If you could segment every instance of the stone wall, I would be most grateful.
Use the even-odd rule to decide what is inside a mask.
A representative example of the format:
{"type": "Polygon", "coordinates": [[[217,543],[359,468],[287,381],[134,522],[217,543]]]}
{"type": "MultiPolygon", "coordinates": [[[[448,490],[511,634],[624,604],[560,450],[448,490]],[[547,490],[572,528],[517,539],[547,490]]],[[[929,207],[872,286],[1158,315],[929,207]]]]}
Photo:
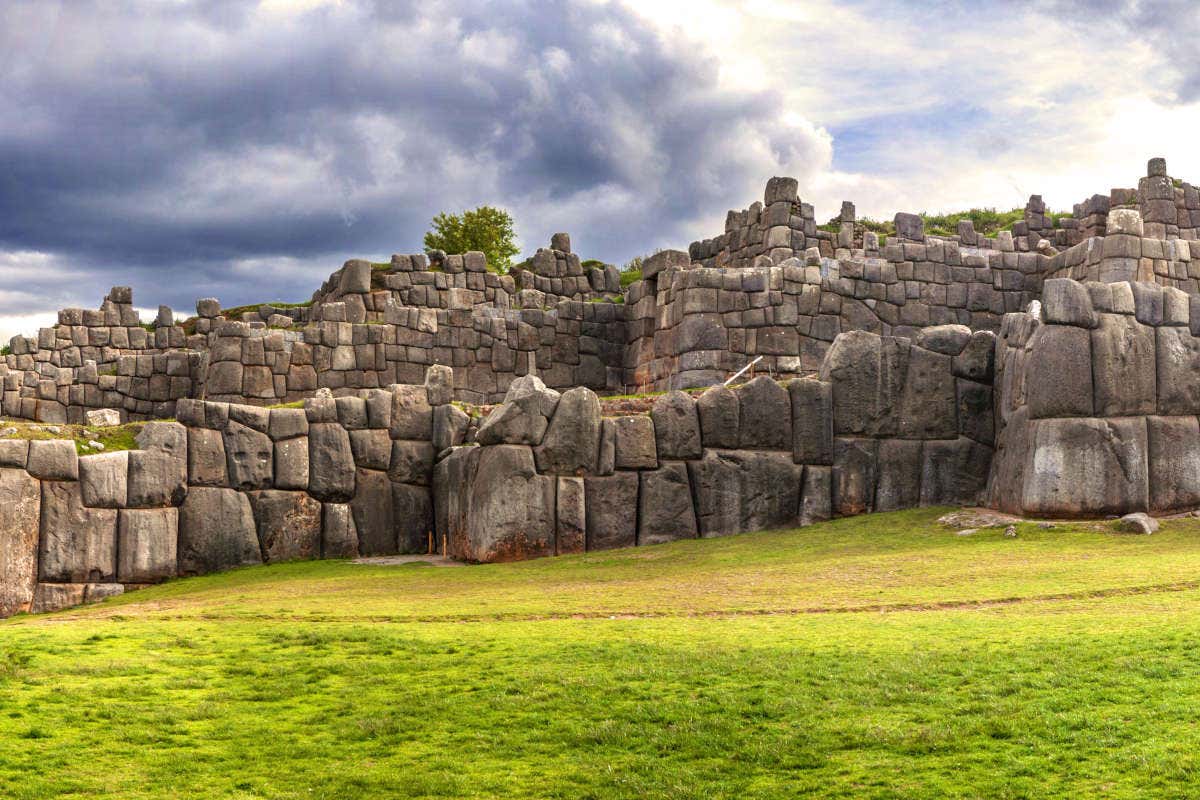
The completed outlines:
{"type": "Polygon", "coordinates": [[[1144,511],[1159,513],[1200,508],[1200,431],[1196,416],[1200,411],[1200,303],[1182,291],[1152,283],[1079,283],[1062,279],[1047,282],[1040,314],[1012,314],[1005,318],[997,344],[996,385],[998,448],[989,490],[990,503],[1006,511],[1037,516],[1090,517],[1144,511]]]}

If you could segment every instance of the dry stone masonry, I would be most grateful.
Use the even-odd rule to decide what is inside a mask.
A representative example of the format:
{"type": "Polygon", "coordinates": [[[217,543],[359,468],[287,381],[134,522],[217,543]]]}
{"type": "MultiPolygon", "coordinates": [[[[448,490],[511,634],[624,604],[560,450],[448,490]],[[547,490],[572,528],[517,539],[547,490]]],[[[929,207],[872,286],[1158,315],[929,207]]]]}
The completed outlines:
{"type": "Polygon", "coordinates": [[[77,456],[73,442],[0,440],[0,614],[64,607],[177,576],[293,559],[436,552],[471,561],[515,560],[807,524],[837,516],[931,505],[985,504],[1017,514],[1070,517],[1183,511],[1200,507],[1200,253],[1200,196],[1155,158],[1138,187],[1093,196],[1055,224],[1036,195],[1013,230],[984,238],[965,222],[952,237],[928,236],[918,215],[897,214],[894,235],[882,241],[843,203],[836,231],[818,226],[794,179],[772,178],[762,202],[729,215],[723,235],[646,258],[641,279],[623,291],[615,268],[586,268],[563,233],[508,276],[491,273],[481,253],[397,255],[385,264],[349,260],[304,304],[223,311],[215,298],[198,301],[196,316],[178,322],[166,307],[149,326],[138,320],[129,288],[114,287],[98,310],[64,309],[56,326],[13,340],[0,365],[3,415],[49,423],[146,421],[136,450],[77,456]],[[659,392],[646,400],[606,401],[604,395],[659,392]],[[753,362],[757,367],[729,388],[726,379],[753,362]]]}

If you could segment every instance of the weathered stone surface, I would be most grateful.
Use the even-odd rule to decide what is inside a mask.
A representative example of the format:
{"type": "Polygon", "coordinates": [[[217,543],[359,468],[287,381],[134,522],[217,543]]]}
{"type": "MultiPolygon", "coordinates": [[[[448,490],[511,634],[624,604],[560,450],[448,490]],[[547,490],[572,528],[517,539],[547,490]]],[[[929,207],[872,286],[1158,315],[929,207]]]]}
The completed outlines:
{"type": "Polygon", "coordinates": [[[180,504],[187,492],[187,463],[184,456],[180,457],[158,450],[144,450],[129,452],[129,463],[127,497],[127,506],[133,508],[165,507],[180,504]]]}
{"type": "Polygon", "coordinates": [[[426,372],[425,385],[428,403],[432,406],[436,406],[448,404],[453,400],[453,368],[444,365],[436,364],[430,366],[426,372]]]}
{"type": "Polygon", "coordinates": [[[126,583],[153,583],[175,576],[177,565],[178,513],[176,508],[121,510],[118,515],[117,580],[126,583]]]}
{"type": "Polygon", "coordinates": [[[586,548],[586,507],[584,478],[561,476],[557,478],[556,503],[556,553],[560,555],[582,553],[586,548]]]}
{"type": "Polygon", "coordinates": [[[913,343],[918,346],[934,352],[951,356],[955,356],[962,352],[970,339],[972,331],[967,325],[948,324],[922,328],[917,334],[913,343]]]}
{"type": "Polygon", "coordinates": [[[920,503],[923,442],[911,440],[891,439],[878,442],[878,455],[877,474],[873,509],[879,513],[917,507],[920,503]]]}
{"type": "Polygon", "coordinates": [[[576,387],[562,394],[541,442],[533,451],[538,470],[543,473],[560,475],[596,474],[601,424],[601,408],[596,394],[586,387],[576,387]]]}
{"type": "Polygon", "coordinates": [[[83,604],[86,584],[82,583],[37,583],[34,593],[32,605],[28,610],[34,613],[49,613],[83,604]]]}
{"type": "Polygon", "coordinates": [[[1156,408],[1156,356],[1155,329],[1139,323],[1130,315],[1101,313],[1098,326],[1091,334],[1095,413],[1099,416],[1127,416],[1153,414],[1156,408]]]}
{"type": "Polygon", "coordinates": [[[892,436],[896,434],[898,399],[906,377],[909,346],[906,339],[884,339],[875,334],[864,331],[852,331],[838,336],[826,356],[820,371],[820,379],[832,383],[835,433],[839,435],[892,436]]]}
{"type": "Polygon", "coordinates": [[[1117,524],[1118,529],[1124,532],[1145,535],[1149,535],[1155,533],[1159,528],[1159,522],[1144,512],[1135,512],[1121,517],[1117,524]]]}
{"type": "Polygon", "coordinates": [[[1146,422],[1143,418],[1076,419],[1035,420],[1032,435],[1029,462],[1024,472],[1023,509],[1026,513],[1060,517],[1102,515],[1146,508],[1148,503],[1146,422]]]}
{"type": "Polygon", "coordinates": [[[614,432],[614,466],[618,469],[655,469],[658,465],[654,426],[650,417],[637,415],[616,417],[611,420],[614,432]]]}
{"type": "Polygon", "coordinates": [[[877,463],[877,444],[875,440],[839,437],[834,440],[834,460],[832,474],[832,496],[833,510],[837,515],[846,516],[870,512],[873,508],[876,485],[877,463]]]}
{"type": "Polygon", "coordinates": [[[640,472],[640,477],[638,545],[643,545],[660,543],[683,538],[696,538],[697,526],[688,476],[687,466],[681,462],[667,462],[658,469],[640,472]]]}
{"type": "Polygon", "coordinates": [[[1044,280],[1042,295],[1042,307],[1044,318],[1048,323],[1070,325],[1088,328],[1096,328],[1097,320],[1087,288],[1082,284],[1070,279],[1059,278],[1044,280]]]}
{"type": "Polygon", "coordinates": [[[53,481],[74,481],[78,479],[78,458],[74,442],[70,440],[34,440],[29,443],[27,468],[30,474],[42,480],[53,481]]]}
{"type": "Polygon", "coordinates": [[[343,504],[325,503],[323,507],[321,557],[326,559],[335,558],[353,558],[358,556],[358,538],[352,513],[349,505],[343,504]]]}
{"type": "Polygon", "coordinates": [[[993,378],[996,336],[990,331],[975,331],[961,353],[953,358],[952,367],[953,374],[957,377],[991,385],[993,378]]]}
{"type": "Polygon", "coordinates": [[[921,505],[974,505],[980,502],[987,485],[993,449],[964,438],[924,442],[920,498],[921,505]]]}
{"type": "Polygon", "coordinates": [[[348,501],[355,493],[355,466],[348,433],[337,423],[310,423],[309,438],[309,479],[308,492],[323,502],[340,503],[348,501]]]}
{"type": "Polygon", "coordinates": [[[832,467],[826,466],[806,465],[804,469],[799,518],[799,525],[808,525],[830,519],[832,515],[832,467]]]}
{"type": "Polygon", "coordinates": [[[662,460],[682,460],[698,458],[702,455],[702,445],[699,418],[695,402],[689,395],[677,390],[659,397],[652,406],[651,417],[654,425],[658,458],[662,460]]]}
{"type": "Polygon", "coordinates": [[[698,526],[701,536],[707,537],[795,525],[799,514],[800,492],[803,477],[803,467],[793,463],[789,454],[761,451],[730,451],[708,450],[702,459],[688,463],[689,476],[695,495],[698,526]]]}
{"type": "Polygon", "coordinates": [[[189,428],[188,433],[188,485],[199,486],[228,487],[227,459],[223,437],[220,431],[200,428],[189,428]]]}
{"type": "Polygon", "coordinates": [[[900,394],[897,418],[897,434],[902,438],[925,439],[955,437],[957,428],[956,412],[957,406],[955,380],[951,371],[951,357],[918,347],[911,347],[909,351],[907,377],[900,394]]]}
{"type": "Polygon", "coordinates": [[[10,468],[26,470],[30,441],[22,439],[0,439],[0,468],[10,468]]]}
{"type": "Polygon", "coordinates": [[[639,474],[632,472],[618,472],[610,476],[585,478],[587,550],[591,551],[635,546],[637,540],[637,517],[639,486],[639,474]]]}
{"type": "Polygon", "coordinates": [[[464,528],[456,531],[449,544],[450,554],[455,557],[480,562],[508,561],[553,554],[555,549],[555,477],[537,475],[531,448],[519,445],[483,447],[463,489],[468,493],[464,528]]]}
{"type": "Polygon", "coordinates": [[[363,429],[349,431],[352,451],[356,465],[360,468],[378,470],[387,470],[391,460],[392,450],[392,441],[387,430],[379,430],[363,429]]]}
{"type": "Polygon", "coordinates": [[[295,491],[265,490],[248,493],[255,519],[261,551],[265,561],[271,563],[289,560],[319,558],[321,554],[322,504],[305,492],[295,491]]]}
{"type": "Polygon", "coordinates": [[[39,529],[41,514],[41,490],[39,482],[23,470],[0,467],[0,618],[30,609],[37,580],[39,529]]]}
{"type": "Polygon", "coordinates": [[[397,534],[393,509],[391,484],[385,472],[359,469],[354,472],[356,489],[350,505],[358,535],[360,553],[365,556],[393,555],[398,552],[397,534]]]}
{"type": "Polygon", "coordinates": [[[514,381],[508,390],[503,403],[492,410],[481,424],[475,439],[480,445],[501,444],[540,444],[559,401],[560,394],[547,388],[537,376],[527,375],[514,381]]]}
{"type": "Polygon", "coordinates": [[[994,445],[994,428],[993,387],[962,379],[957,379],[956,384],[958,434],[990,446],[994,445]]]}
{"type": "Polygon", "coordinates": [[[440,452],[448,448],[463,445],[470,422],[470,417],[466,412],[456,406],[449,404],[435,406],[433,414],[433,437],[432,441],[435,452],[440,452]]]}
{"type": "Polygon", "coordinates": [[[767,376],[760,376],[735,390],[739,401],[739,416],[740,424],[739,447],[743,449],[768,449],[791,450],[793,446],[791,421],[792,417],[791,402],[787,390],[767,376]]]}
{"type": "Polygon", "coordinates": [[[419,439],[430,440],[432,433],[432,409],[429,403],[425,387],[398,384],[389,387],[393,397],[390,433],[392,438],[405,439],[419,439]]]}
{"type": "Polygon", "coordinates": [[[261,563],[261,555],[252,508],[246,494],[230,489],[210,487],[192,487],[179,510],[178,569],[179,575],[199,575],[239,566],[261,563]]]}
{"type": "Polygon", "coordinates": [[[1176,327],[1165,327],[1157,329],[1156,363],[1157,367],[1158,413],[1162,415],[1176,415],[1195,414],[1200,412],[1200,338],[1192,336],[1188,328],[1176,327]]]}
{"type": "Polygon", "coordinates": [[[1188,510],[1200,507],[1200,424],[1194,416],[1166,417],[1150,416],[1146,418],[1149,451],[1148,465],[1149,509],[1155,512],[1188,510]]]}
{"type": "Polygon", "coordinates": [[[1034,333],[1031,343],[1032,351],[1027,362],[1025,389],[1031,418],[1090,416],[1093,412],[1093,390],[1090,334],[1086,329],[1061,325],[1043,325],[1034,333]]]}
{"type": "Polygon", "coordinates": [[[79,459],[79,472],[82,501],[87,507],[120,508],[127,504],[127,494],[128,450],[86,456],[79,459]]]}
{"type": "Polygon", "coordinates": [[[787,386],[790,398],[793,435],[793,459],[796,463],[826,465],[831,465],[833,460],[833,397],[831,384],[812,378],[804,378],[790,381],[787,386]]]}
{"type": "Polygon", "coordinates": [[[223,435],[230,486],[242,490],[268,489],[272,484],[274,468],[274,446],[269,436],[231,419],[223,435]]]}
{"type": "Polygon", "coordinates": [[[109,408],[103,409],[92,409],[85,412],[85,418],[88,425],[100,427],[109,427],[121,424],[120,410],[109,408]]]}
{"type": "Polygon", "coordinates": [[[117,510],[111,509],[88,509],[83,504],[79,483],[71,481],[44,481],[42,485],[41,514],[41,531],[39,553],[39,579],[43,581],[66,582],[110,581],[114,579],[116,567],[117,510]]]}
{"type": "Polygon", "coordinates": [[[273,408],[269,414],[268,433],[272,440],[277,441],[306,436],[309,428],[307,416],[304,410],[299,408],[273,408]]]}
{"type": "Polygon", "coordinates": [[[398,552],[406,554],[428,553],[430,539],[435,530],[434,521],[433,502],[430,489],[426,487],[399,483],[392,483],[393,516],[395,520],[398,552]]]}
{"type": "Polygon", "coordinates": [[[307,490],[309,480],[309,442],[307,436],[276,441],[274,447],[274,488],[285,490],[307,490]]]}
{"type": "Polygon", "coordinates": [[[740,416],[738,396],[734,391],[722,385],[715,385],[704,391],[697,400],[697,408],[701,428],[703,447],[737,449],[740,435],[740,416]]]}
{"type": "Polygon", "coordinates": [[[423,485],[429,485],[432,474],[435,452],[433,446],[430,442],[402,440],[396,440],[391,443],[390,463],[387,468],[389,477],[393,482],[423,485]]]}

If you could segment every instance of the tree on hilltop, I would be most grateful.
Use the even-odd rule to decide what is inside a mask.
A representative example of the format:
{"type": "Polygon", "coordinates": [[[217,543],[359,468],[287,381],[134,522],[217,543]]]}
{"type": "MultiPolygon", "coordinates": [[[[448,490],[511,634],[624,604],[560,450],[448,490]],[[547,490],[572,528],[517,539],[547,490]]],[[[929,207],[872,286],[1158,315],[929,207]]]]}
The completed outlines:
{"type": "Polygon", "coordinates": [[[456,214],[440,213],[432,219],[433,229],[424,235],[424,245],[427,250],[441,250],[449,254],[461,254],[470,251],[480,251],[485,254],[490,270],[505,274],[512,266],[512,259],[519,251],[515,243],[514,223],[510,214],[502,209],[489,206],[481,206],[475,209],[456,214]]]}

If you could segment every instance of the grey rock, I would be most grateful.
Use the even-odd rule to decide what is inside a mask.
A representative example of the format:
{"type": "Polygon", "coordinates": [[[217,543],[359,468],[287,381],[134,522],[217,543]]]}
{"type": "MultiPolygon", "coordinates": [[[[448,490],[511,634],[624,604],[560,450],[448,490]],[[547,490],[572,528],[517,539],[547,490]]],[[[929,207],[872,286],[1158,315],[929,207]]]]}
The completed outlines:
{"type": "Polygon", "coordinates": [[[394,555],[399,551],[392,499],[391,484],[385,472],[359,469],[354,472],[356,489],[350,505],[359,539],[359,552],[365,556],[394,555]]]}
{"type": "Polygon", "coordinates": [[[1147,416],[1146,420],[1148,441],[1148,471],[1149,509],[1155,512],[1175,512],[1200,507],[1200,424],[1194,416],[1169,417],[1147,416]]]}
{"type": "Polygon", "coordinates": [[[1090,416],[1093,412],[1093,393],[1091,339],[1087,330],[1070,326],[1046,325],[1040,327],[1032,336],[1030,357],[1027,361],[1025,389],[1031,418],[1078,416],[1090,416]]]}
{"type": "Polygon", "coordinates": [[[432,412],[424,386],[416,386],[396,384],[389,387],[393,395],[390,433],[392,438],[401,439],[430,439],[432,432],[432,412]]]}
{"type": "Polygon", "coordinates": [[[1200,411],[1200,338],[1192,336],[1188,328],[1164,327],[1157,330],[1156,353],[1158,404],[1158,413],[1164,415],[1195,414],[1200,411]]]}
{"type": "Polygon", "coordinates": [[[664,460],[685,460],[701,457],[702,447],[699,418],[695,402],[689,395],[677,390],[659,397],[652,406],[651,415],[655,430],[658,458],[664,460]]]}
{"type": "Polygon", "coordinates": [[[322,504],[303,491],[265,490],[248,493],[256,524],[263,560],[272,563],[290,560],[319,558],[321,554],[322,516],[322,504]]]}
{"type": "Polygon", "coordinates": [[[980,502],[986,487],[993,453],[991,448],[965,438],[946,441],[929,441],[924,444],[921,483],[921,505],[975,505],[980,502]]]}
{"type": "Polygon", "coordinates": [[[646,416],[637,415],[616,417],[611,420],[614,433],[614,467],[620,469],[655,469],[658,465],[654,426],[652,420],[646,416]]]}
{"type": "Polygon", "coordinates": [[[356,465],[360,468],[376,470],[387,470],[391,461],[392,453],[392,441],[387,430],[369,429],[361,429],[349,431],[352,451],[356,465]]]}
{"type": "Polygon", "coordinates": [[[877,512],[893,511],[917,507],[920,503],[923,442],[911,440],[891,439],[878,442],[876,483],[873,509],[877,512]]]}
{"type": "Polygon", "coordinates": [[[994,445],[994,426],[993,387],[971,381],[960,379],[956,381],[956,393],[958,428],[958,434],[989,446],[994,445]]]}
{"type": "Polygon", "coordinates": [[[1049,323],[1054,324],[1072,325],[1087,328],[1094,328],[1097,324],[1097,319],[1088,290],[1084,285],[1069,279],[1058,278],[1046,280],[1043,284],[1042,305],[1044,319],[1049,323]]]}
{"type": "Polygon", "coordinates": [[[267,435],[235,421],[231,419],[223,435],[230,486],[242,490],[266,489],[272,485],[274,469],[274,445],[267,435]]]}
{"type": "Polygon", "coordinates": [[[876,488],[877,462],[877,441],[869,439],[837,437],[834,442],[834,459],[832,473],[832,502],[834,512],[841,517],[872,512],[876,488]]]}
{"type": "Polygon", "coordinates": [[[638,545],[663,543],[683,538],[696,538],[698,533],[687,468],[683,462],[667,462],[660,469],[641,472],[640,477],[638,545]]]}
{"type": "Polygon", "coordinates": [[[897,433],[903,438],[926,439],[955,437],[957,430],[956,410],[957,404],[955,381],[951,369],[951,357],[918,347],[911,347],[909,351],[907,377],[900,394],[897,418],[897,433]]]}
{"type": "Polygon", "coordinates": [[[884,339],[875,334],[864,331],[852,331],[838,335],[821,365],[820,379],[832,383],[835,434],[894,436],[897,429],[896,413],[900,392],[906,378],[909,344],[905,339],[884,339]]]}
{"type": "Polygon", "coordinates": [[[701,427],[703,447],[737,449],[740,433],[738,395],[731,389],[722,385],[715,385],[706,390],[697,400],[697,408],[701,427]]]}
{"type": "Polygon", "coordinates": [[[573,475],[596,474],[600,439],[601,413],[599,401],[595,393],[585,387],[577,387],[562,393],[553,416],[539,445],[534,448],[535,461],[540,472],[559,475],[573,475]]]}
{"type": "Polygon", "coordinates": [[[220,431],[200,428],[189,428],[188,433],[188,481],[190,485],[224,487],[228,487],[228,469],[223,437],[220,431]]]}
{"type": "Polygon", "coordinates": [[[179,575],[199,575],[235,567],[261,563],[261,554],[253,515],[249,500],[245,494],[232,489],[209,487],[193,487],[189,491],[179,511],[178,570],[179,575]]]}
{"type": "Polygon", "coordinates": [[[327,503],[323,505],[323,515],[321,557],[326,559],[335,558],[353,558],[358,556],[358,538],[350,505],[327,503]]]}
{"type": "Polygon", "coordinates": [[[340,503],[348,501],[355,493],[355,471],[354,460],[348,433],[337,423],[310,423],[309,439],[309,493],[323,502],[340,503]]]}
{"type": "Polygon", "coordinates": [[[951,356],[955,356],[962,352],[971,337],[971,329],[964,325],[949,324],[927,327],[920,330],[913,341],[918,346],[937,353],[951,356]]]}
{"type": "Polygon", "coordinates": [[[502,403],[491,411],[481,424],[475,439],[480,445],[501,444],[540,444],[559,401],[559,393],[546,387],[540,379],[531,374],[517,379],[511,384],[502,403]]]}
{"type": "Polygon", "coordinates": [[[114,579],[116,566],[117,511],[113,509],[88,509],[83,504],[78,482],[44,481],[42,485],[41,516],[41,532],[39,554],[39,579],[43,581],[62,582],[110,581],[114,579]]]}
{"type": "Polygon", "coordinates": [[[41,512],[41,490],[39,482],[22,469],[0,468],[0,618],[30,609],[37,580],[39,534],[41,512]]]}
{"type": "Polygon", "coordinates": [[[637,517],[639,486],[639,474],[632,472],[618,472],[610,476],[585,478],[587,550],[592,551],[634,546],[637,541],[637,517]]]}
{"type": "Polygon", "coordinates": [[[970,339],[960,354],[954,357],[952,366],[953,374],[957,377],[988,384],[992,383],[993,379],[996,337],[991,331],[977,331],[972,334],[970,339]]]}
{"type": "Polygon", "coordinates": [[[1095,516],[1146,508],[1148,503],[1146,422],[1141,418],[1093,419],[1065,418],[1034,421],[1028,462],[1024,471],[1022,510],[1026,514],[1056,517],[1095,516]]]}
{"type": "Polygon", "coordinates": [[[1118,522],[1118,529],[1125,532],[1146,535],[1152,534],[1158,531],[1159,527],[1159,522],[1144,512],[1137,512],[1123,515],[1118,522]]]}
{"type": "Polygon", "coordinates": [[[701,536],[708,537],[796,525],[799,516],[800,496],[804,467],[793,463],[789,454],[765,451],[738,451],[708,450],[702,459],[688,463],[689,477],[695,494],[697,521],[701,536]]]}
{"type": "Polygon", "coordinates": [[[582,553],[586,548],[586,518],[585,483],[583,478],[578,477],[560,476],[557,480],[556,503],[556,554],[560,555],[582,553]]]}
{"type": "Polygon", "coordinates": [[[175,507],[158,509],[122,510],[118,513],[117,580],[126,583],[153,583],[175,576],[177,565],[178,511],[175,507]]]}
{"type": "Polygon", "coordinates": [[[796,463],[822,465],[831,465],[833,461],[833,397],[831,384],[812,378],[802,378],[788,382],[787,387],[790,396],[793,437],[793,459],[796,463]]]}
{"type": "Polygon", "coordinates": [[[467,431],[470,425],[470,417],[466,412],[456,406],[449,404],[435,406],[433,413],[433,445],[435,452],[440,452],[448,448],[462,445],[465,441],[467,431]]]}
{"type": "Polygon", "coordinates": [[[832,517],[832,468],[828,466],[805,465],[800,503],[799,524],[803,526],[827,520],[832,517]]]}
{"type": "Polygon", "coordinates": [[[767,376],[760,376],[735,390],[739,401],[739,414],[740,424],[739,445],[740,449],[768,449],[789,450],[793,449],[791,401],[787,390],[767,376]]]}
{"type": "Polygon", "coordinates": [[[397,536],[397,547],[400,553],[412,554],[428,552],[429,544],[435,530],[432,493],[427,487],[397,483],[392,483],[392,504],[397,536]]]}
{"type": "Polygon", "coordinates": [[[1156,408],[1155,329],[1141,324],[1132,316],[1106,313],[1099,315],[1099,326],[1091,333],[1092,355],[1092,370],[1094,385],[1094,411],[1099,416],[1130,416],[1152,414],[1156,408]]]}
{"type": "Polygon", "coordinates": [[[425,387],[427,395],[427,402],[432,406],[438,406],[452,403],[454,390],[453,383],[453,368],[444,365],[434,364],[427,369],[425,379],[425,387]]]}
{"type": "Polygon", "coordinates": [[[420,485],[430,485],[435,453],[434,446],[428,441],[394,440],[391,444],[390,460],[387,466],[389,479],[395,482],[420,485]]]}
{"type": "Polygon", "coordinates": [[[464,560],[482,562],[509,561],[554,554],[555,548],[555,478],[536,474],[532,449],[527,446],[501,445],[482,448],[469,482],[469,512],[466,516],[466,528],[450,541],[450,555],[464,560]]]}
{"type": "Polygon", "coordinates": [[[123,451],[84,456],[78,460],[82,501],[86,507],[121,508],[127,504],[127,493],[128,451],[123,451]]]}
{"type": "Polygon", "coordinates": [[[1153,283],[1136,282],[1129,285],[1134,296],[1135,314],[1138,321],[1146,325],[1157,326],[1163,323],[1163,298],[1162,287],[1153,283]]]}
{"type": "Polygon", "coordinates": [[[274,442],[274,488],[284,490],[307,490],[309,483],[309,443],[308,436],[274,442]]]}
{"type": "Polygon", "coordinates": [[[276,408],[270,410],[268,429],[268,434],[272,440],[277,441],[295,438],[307,435],[309,427],[307,416],[304,410],[297,408],[276,408]]]}
{"type": "Polygon", "coordinates": [[[355,396],[342,396],[334,399],[338,422],[349,431],[368,428],[368,420],[365,399],[355,396]]]}
{"type": "Polygon", "coordinates": [[[78,479],[78,458],[73,440],[62,440],[34,440],[29,443],[27,469],[31,475],[45,481],[74,481],[78,479]]]}
{"type": "Polygon", "coordinates": [[[27,464],[30,441],[22,439],[0,439],[0,468],[13,468],[25,470],[27,464]]]}

